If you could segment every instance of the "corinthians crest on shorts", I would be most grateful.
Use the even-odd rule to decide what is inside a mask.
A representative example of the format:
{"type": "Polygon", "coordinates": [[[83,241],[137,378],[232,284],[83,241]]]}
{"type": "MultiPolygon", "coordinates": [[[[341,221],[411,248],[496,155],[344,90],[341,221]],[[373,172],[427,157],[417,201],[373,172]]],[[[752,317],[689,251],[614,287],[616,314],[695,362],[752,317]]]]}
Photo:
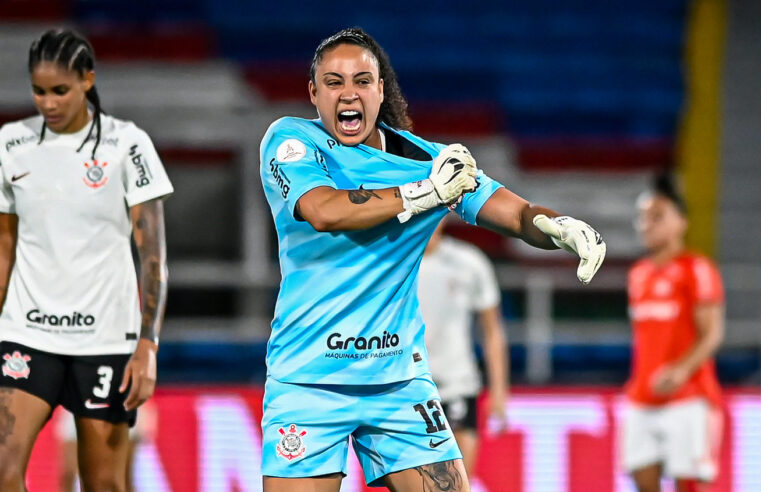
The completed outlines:
{"type": "Polygon", "coordinates": [[[84,165],[87,170],[85,175],[83,178],[83,182],[89,187],[94,188],[98,188],[106,184],[108,177],[106,178],[104,168],[108,165],[107,161],[100,164],[98,160],[94,160],[92,164],[85,161],[84,165]]]}
{"type": "Polygon", "coordinates": [[[11,377],[15,379],[28,378],[30,371],[28,363],[32,358],[26,354],[22,355],[19,351],[14,351],[12,355],[7,353],[2,356],[5,361],[2,367],[3,375],[11,377]]]}
{"type": "Polygon", "coordinates": [[[278,456],[280,456],[289,461],[303,457],[306,450],[303,438],[307,433],[307,431],[302,429],[300,432],[295,424],[291,424],[287,431],[281,427],[278,431],[283,436],[276,447],[278,456]]]}

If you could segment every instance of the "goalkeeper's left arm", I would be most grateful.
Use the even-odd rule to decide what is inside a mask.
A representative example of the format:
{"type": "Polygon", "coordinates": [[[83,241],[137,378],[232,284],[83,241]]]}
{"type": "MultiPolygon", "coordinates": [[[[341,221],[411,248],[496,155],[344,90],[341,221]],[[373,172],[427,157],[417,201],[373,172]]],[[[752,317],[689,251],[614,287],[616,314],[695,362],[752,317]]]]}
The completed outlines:
{"type": "Polygon", "coordinates": [[[517,237],[536,247],[544,249],[554,249],[561,248],[578,255],[581,259],[576,275],[583,284],[589,283],[603,262],[606,251],[606,246],[599,233],[586,223],[568,216],[563,216],[552,210],[532,204],[515,194],[504,188],[500,188],[488,199],[479,212],[477,219],[478,224],[502,234],[517,237]]]}

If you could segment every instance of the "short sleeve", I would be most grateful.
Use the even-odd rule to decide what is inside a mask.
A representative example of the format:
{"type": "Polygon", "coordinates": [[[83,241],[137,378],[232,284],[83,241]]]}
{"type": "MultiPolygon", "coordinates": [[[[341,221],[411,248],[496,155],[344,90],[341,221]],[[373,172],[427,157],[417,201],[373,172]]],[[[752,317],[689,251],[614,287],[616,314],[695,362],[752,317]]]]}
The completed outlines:
{"type": "MultiPolygon", "coordinates": [[[[6,177],[6,168],[3,164],[3,157],[4,155],[0,149],[0,213],[15,214],[15,198],[11,186],[6,177]]],[[[6,139],[3,131],[5,127],[1,127],[0,130],[0,140],[6,141],[6,139]]],[[[5,154],[5,155],[7,159],[7,154],[5,154]]]]}
{"type": "Polygon", "coordinates": [[[471,224],[476,225],[476,221],[478,214],[483,206],[488,200],[498,189],[503,187],[503,185],[487,176],[479,169],[477,177],[477,188],[474,192],[465,194],[461,203],[456,207],[456,211],[462,219],[471,224]]]}
{"type": "Polygon", "coordinates": [[[499,305],[501,294],[494,269],[488,258],[479,250],[474,250],[473,253],[472,272],[473,270],[475,284],[472,290],[472,305],[475,311],[482,311],[499,305]]]}
{"type": "Polygon", "coordinates": [[[12,189],[4,174],[4,170],[2,168],[2,163],[0,163],[0,213],[12,214],[16,214],[15,205],[15,200],[12,189]]]}
{"type": "Polygon", "coordinates": [[[697,257],[691,263],[692,282],[690,284],[690,294],[696,304],[708,303],[713,304],[724,303],[724,292],[723,285],[720,273],[715,265],[709,260],[705,258],[697,257]]]}
{"type": "Polygon", "coordinates": [[[129,133],[123,165],[125,180],[124,184],[126,201],[129,207],[154,199],[168,195],[174,191],[163,165],[153,144],[147,133],[136,127],[129,133]]]}
{"type": "Polygon", "coordinates": [[[282,127],[276,123],[265,136],[261,145],[261,178],[271,206],[274,206],[273,200],[281,200],[288,209],[293,217],[296,217],[295,208],[298,201],[304,194],[313,189],[322,186],[337,188],[327,169],[324,159],[313,142],[302,132],[298,128],[288,127],[282,127]]]}

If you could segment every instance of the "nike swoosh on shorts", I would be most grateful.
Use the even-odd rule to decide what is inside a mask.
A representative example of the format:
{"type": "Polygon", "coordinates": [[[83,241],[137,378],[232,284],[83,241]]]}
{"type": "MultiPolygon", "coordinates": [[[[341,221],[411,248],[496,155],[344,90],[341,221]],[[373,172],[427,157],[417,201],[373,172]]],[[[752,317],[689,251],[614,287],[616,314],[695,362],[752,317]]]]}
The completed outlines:
{"type": "Polygon", "coordinates": [[[87,399],[85,402],[85,407],[89,409],[100,409],[107,408],[111,405],[108,403],[95,403],[90,400],[91,399],[87,399]]]}

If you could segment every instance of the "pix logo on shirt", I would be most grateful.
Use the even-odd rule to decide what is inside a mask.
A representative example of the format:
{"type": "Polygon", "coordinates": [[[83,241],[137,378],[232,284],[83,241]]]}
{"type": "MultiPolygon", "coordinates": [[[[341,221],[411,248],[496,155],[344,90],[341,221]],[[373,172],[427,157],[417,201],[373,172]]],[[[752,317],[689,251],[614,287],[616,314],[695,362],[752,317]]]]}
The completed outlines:
{"type": "Polygon", "coordinates": [[[94,160],[92,164],[85,161],[84,165],[86,169],[86,173],[83,179],[84,184],[91,188],[96,189],[106,184],[108,178],[105,174],[104,168],[108,165],[107,161],[100,164],[98,160],[94,160]]]}

